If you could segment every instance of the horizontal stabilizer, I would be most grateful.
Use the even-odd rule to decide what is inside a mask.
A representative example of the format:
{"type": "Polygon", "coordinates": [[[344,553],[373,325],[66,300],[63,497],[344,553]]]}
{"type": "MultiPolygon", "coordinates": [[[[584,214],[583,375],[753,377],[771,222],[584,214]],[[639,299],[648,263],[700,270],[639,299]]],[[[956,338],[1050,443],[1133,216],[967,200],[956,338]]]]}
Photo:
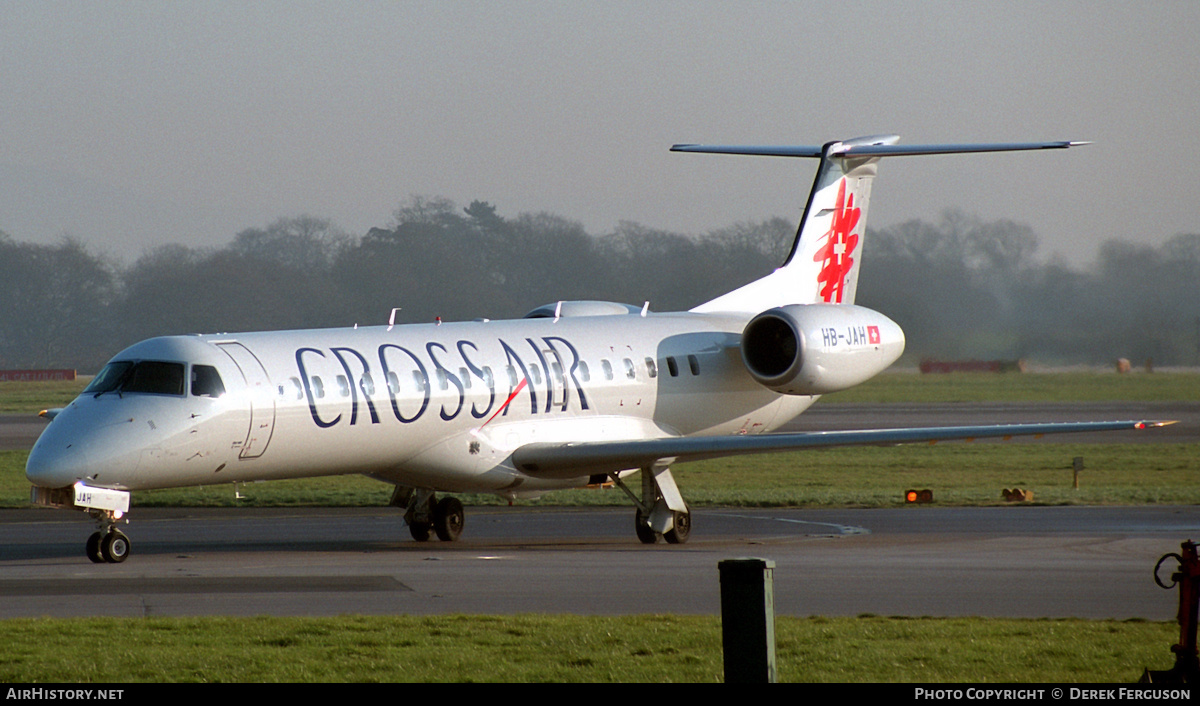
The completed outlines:
{"type": "Polygon", "coordinates": [[[681,144],[673,145],[670,151],[681,152],[763,156],[800,157],[817,158],[822,156],[825,147],[829,147],[830,156],[856,157],[868,157],[930,155],[1059,149],[1091,144],[1085,141],[1060,141],[1016,143],[944,144],[918,145],[878,144],[883,138],[858,138],[850,141],[830,143],[826,146],[748,146],[681,144]]]}
{"type": "Polygon", "coordinates": [[[572,478],[646,467],[662,459],[673,459],[677,462],[700,460],[735,455],[860,445],[888,445],[1052,434],[1138,430],[1169,425],[1174,421],[1113,421],[1109,422],[1047,423],[833,431],[778,434],[687,437],[607,442],[565,443],[535,443],[522,446],[512,454],[515,467],[528,475],[542,478],[572,478]]]}

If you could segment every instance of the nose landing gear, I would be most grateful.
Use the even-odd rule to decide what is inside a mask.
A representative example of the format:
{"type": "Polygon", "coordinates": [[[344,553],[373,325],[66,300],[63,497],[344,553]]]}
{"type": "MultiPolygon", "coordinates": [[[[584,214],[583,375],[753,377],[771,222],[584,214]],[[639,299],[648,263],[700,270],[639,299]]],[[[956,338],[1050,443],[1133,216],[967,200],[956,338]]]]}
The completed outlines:
{"type": "Polygon", "coordinates": [[[93,563],[120,563],[125,561],[129,554],[131,545],[127,536],[114,527],[119,518],[116,513],[109,511],[92,511],[91,514],[96,518],[100,528],[89,537],[86,544],[86,554],[93,563]]]}
{"type": "Polygon", "coordinates": [[[98,531],[92,534],[87,541],[86,552],[89,559],[94,563],[121,563],[128,557],[130,549],[130,543],[127,537],[121,532],[116,529],[104,534],[98,531]]]}
{"type": "Polygon", "coordinates": [[[129,510],[130,492],[89,486],[79,482],[72,486],[57,488],[48,488],[37,486],[31,487],[31,501],[34,505],[85,511],[96,521],[98,529],[88,538],[86,545],[86,555],[93,563],[121,563],[127,559],[131,546],[128,537],[114,527],[129,510]]]}

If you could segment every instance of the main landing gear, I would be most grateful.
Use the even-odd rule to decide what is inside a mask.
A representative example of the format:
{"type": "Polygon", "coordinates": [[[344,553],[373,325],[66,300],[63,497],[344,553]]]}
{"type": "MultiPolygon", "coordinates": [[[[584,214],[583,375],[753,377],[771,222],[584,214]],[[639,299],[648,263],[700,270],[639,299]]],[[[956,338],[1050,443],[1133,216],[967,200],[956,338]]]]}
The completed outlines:
{"type": "Polygon", "coordinates": [[[96,518],[100,528],[89,537],[86,544],[86,554],[93,563],[120,563],[125,561],[129,556],[131,544],[127,536],[114,527],[118,519],[112,512],[105,512],[93,511],[92,515],[96,518]]]}
{"type": "Polygon", "coordinates": [[[661,536],[669,544],[681,544],[688,541],[691,527],[690,508],[683,499],[670,473],[669,459],[641,469],[642,495],[640,499],[626,486],[619,476],[612,475],[613,482],[636,504],[635,533],[643,544],[655,544],[661,536]]]}
{"type": "Polygon", "coordinates": [[[404,518],[414,540],[421,542],[428,541],[433,533],[442,541],[457,541],[464,530],[465,513],[462,503],[456,498],[448,496],[438,500],[434,491],[397,486],[389,504],[406,508],[404,518]]]}

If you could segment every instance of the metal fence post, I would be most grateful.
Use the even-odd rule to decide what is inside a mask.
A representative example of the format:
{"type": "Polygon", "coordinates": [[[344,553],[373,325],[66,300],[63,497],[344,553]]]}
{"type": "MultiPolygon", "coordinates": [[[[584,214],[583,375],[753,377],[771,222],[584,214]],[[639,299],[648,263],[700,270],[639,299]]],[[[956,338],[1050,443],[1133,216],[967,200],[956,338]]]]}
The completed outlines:
{"type": "Polygon", "coordinates": [[[773,589],[774,562],[766,559],[744,558],[719,562],[725,683],[775,683],[776,677],[773,589]]]}

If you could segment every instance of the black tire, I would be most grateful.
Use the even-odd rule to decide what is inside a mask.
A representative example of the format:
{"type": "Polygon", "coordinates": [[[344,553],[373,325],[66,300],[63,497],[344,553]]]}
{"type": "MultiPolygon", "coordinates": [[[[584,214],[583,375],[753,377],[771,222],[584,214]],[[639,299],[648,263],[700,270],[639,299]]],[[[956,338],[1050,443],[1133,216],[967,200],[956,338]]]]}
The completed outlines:
{"type": "Polygon", "coordinates": [[[100,542],[100,552],[105,562],[112,563],[122,563],[127,559],[130,551],[130,543],[127,537],[119,531],[113,530],[104,536],[100,542]]]}
{"type": "Polygon", "coordinates": [[[409,525],[410,533],[414,540],[418,542],[425,542],[429,540],[431,535],[432,525],[430,522],[415,522],[409,525]]]}
{"type": "Polygon", "coordinates": [[[457,541],[464,529],[465,519],[464,508],[459,500],[453,497],[444,497],[435,505],[433,527],[440,541],[457,541]]]}
{"type": "Polygon", "coordinates": [[[104,563],[105,559],[102,554],[100,547],[102,535],[98,530],[90,536],[86,544],[86,554],[90,561],[94,563],[104,563]]]}
{"type": "Polygon", "coordinates": [[[639,540],[644,544],[655,544],[661,535],[657,533],[650,527],[649,522],[640,509],[636,512],[635,519],[635,531],[639,540]]]}
{"type": "Polygon", "coordinates": [[[665,533],[664,538],[668,543],[675,544],[682,544],[687,542],[690,535],[691,528],[690,517],[690,507],[687,511],[674,513],[673,524],[673,528],[665,533]]]}

